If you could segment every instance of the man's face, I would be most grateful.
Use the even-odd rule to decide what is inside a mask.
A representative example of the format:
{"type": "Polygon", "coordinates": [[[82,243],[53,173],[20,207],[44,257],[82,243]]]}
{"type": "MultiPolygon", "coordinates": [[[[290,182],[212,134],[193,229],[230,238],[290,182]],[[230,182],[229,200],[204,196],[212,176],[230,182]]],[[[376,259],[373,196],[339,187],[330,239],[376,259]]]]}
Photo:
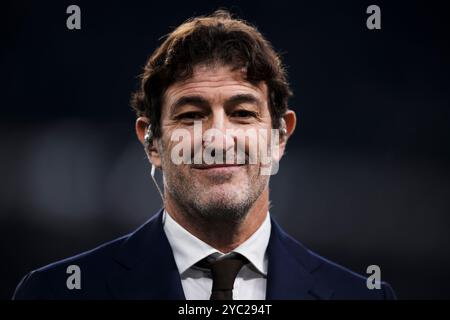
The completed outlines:
{"type": "MultiPolygon", "coordinates": [[[[194,69],[193,76],[186,80],[174,83],[167,89],[163,98],[161,121],[162,137],[159,145],[165,188],[172,198],[181,206],[188,211],[200,213],[204,217],[222,219],[241,219],[268,186],[269,176],[260,174],[261,165],[258,156],[256,163],[234,164],[218,165],[194,164],[195,150],[204,150],[203,131],[213,128],[221,132],[212,143],[223,149],[224,163],[226,151],[233,147],[237,156],[237,137],[226,133],[237,129],[247,130],[252,129],[256,132],[267,131],[270,138],[271,120],[268,103],[268,92],[265,82],[254,85],[246,81],[242,70],[232,71],[229,67],[223,66],[210,67],[199,66],[194,69]],[[192,139],[183,142],[191,144],[192,153],[188,156],[192,158],[192,163],[174,164],[172,157],[172,149],[180,141],[172,141],[173,133],[180,129],[186,129],[192,139]],[[194,121],[202,124],[202,135],[194,135],[194,121]]],[[[245,152],[247,160],[250,155],[249,140],[245,139],[245,152]]],[[[265,148],[269,148],[269,138],[257,142],[263,143],[265,148]]]]}

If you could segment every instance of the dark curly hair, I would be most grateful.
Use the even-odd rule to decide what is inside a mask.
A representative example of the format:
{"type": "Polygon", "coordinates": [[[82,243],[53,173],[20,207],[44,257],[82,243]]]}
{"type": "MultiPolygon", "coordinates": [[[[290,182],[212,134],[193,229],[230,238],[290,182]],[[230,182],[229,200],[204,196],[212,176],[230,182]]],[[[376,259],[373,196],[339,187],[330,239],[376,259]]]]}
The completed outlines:
{"type": "Polygon", "coordinates": [[[246,69],[246,80],[252,83],[265,82],[268,87],[269,105],[273,128],[279,128],[280,121],[288,107],[288,100],[292,93],[290,89],[285,68],[282,63],[280,57],[274,50],[271,45],[256,28],[245,21],[233,17],[227,10],[217,10],[211,15],[192,18],[183,23],[167,36],[163,43],[154,52],[148,60],[140,77],[141,81],[139,89],[133,93],[131,104],[138,117],[143,116],[150,118],[154,137],[161,137],[161,131],[160,121],[162,98],[166,89],[175,82],[191,77],[195,66],[202,64],[210,64],[219,63],[230,67],[234,70],[244,68],[246,69]]]}

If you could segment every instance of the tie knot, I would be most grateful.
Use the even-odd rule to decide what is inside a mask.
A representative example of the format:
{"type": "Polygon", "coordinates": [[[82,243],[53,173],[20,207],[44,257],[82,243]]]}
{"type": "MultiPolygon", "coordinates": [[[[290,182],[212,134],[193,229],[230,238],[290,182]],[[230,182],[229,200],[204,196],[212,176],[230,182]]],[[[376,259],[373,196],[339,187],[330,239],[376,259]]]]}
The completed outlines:
{"type": "Polygon", "coordinates": [[[211,270],[212,277],[213,281],[211,300],[215,300],[232,299],[232,292],[234,285],[235,279],[237,275],[241,269],[248,261],[246,258],[239,254],[219,259],[211,262],[204,259],[197,265],[207,268],[211,270]]]}

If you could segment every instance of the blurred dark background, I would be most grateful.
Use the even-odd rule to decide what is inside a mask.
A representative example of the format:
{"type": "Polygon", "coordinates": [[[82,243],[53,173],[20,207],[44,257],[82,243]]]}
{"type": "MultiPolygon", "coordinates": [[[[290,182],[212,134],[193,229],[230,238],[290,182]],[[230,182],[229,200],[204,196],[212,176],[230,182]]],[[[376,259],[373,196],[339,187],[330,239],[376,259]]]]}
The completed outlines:
{"type": "Polygon", "coordinates": [[[299,125],[288,146],[288,152],[271,184],[272,213],[285,229],[313,250],[360,273],[370,264],[380,265],[382,279],[390,282],[401,299],[450,299],[450,107],[449,103],[450,65],[448,11],[443,2],[421,1],[260,1],[253,3],[247,1],[145,1],[73,1],[3,1],[0,5],[0,144],[0,273],[0,298],[9,299],[22,276],[33,269],[91,248],[133,230],[148,219],[162,204],[149,176],[149,166],[134,133],[134,115],[129,106],[130,93],[137,87],[137,77],[147,58],[160,42],[160,37],[191,16],[210,13],[219,7],[224,7],[255,24],[284,56],[295,95],[291,102],[298,115],[299,125]],[[366,29],[366,8],[372,4],[380,5],[382,30],[366,29]],[[81,30],[68,31],[66,9],[72,3],[81,7],[81,30]]]}

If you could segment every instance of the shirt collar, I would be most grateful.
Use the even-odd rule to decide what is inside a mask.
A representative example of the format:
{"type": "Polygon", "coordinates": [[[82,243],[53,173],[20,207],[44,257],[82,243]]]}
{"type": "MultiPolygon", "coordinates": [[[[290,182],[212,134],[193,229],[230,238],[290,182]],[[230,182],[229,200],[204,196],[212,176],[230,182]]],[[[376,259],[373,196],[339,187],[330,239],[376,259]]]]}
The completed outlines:
{"type": "MultiPolygon", "coordinates": [[[[181,275],[199,261],[213,254],[216,258],[225,255],[213,247],[199,239],[190,233],[173,219],[165,209],[163,219],[165,233],[171,246],[178,269],[181,275]]],[[[263,275],[267,275],[268,261],[266,251],[269,241],[271,229],[270,216],[269,211],[262,224],[248,239],[231,252],[240,254],[249,260],[252,265],[263,275]]]]}

